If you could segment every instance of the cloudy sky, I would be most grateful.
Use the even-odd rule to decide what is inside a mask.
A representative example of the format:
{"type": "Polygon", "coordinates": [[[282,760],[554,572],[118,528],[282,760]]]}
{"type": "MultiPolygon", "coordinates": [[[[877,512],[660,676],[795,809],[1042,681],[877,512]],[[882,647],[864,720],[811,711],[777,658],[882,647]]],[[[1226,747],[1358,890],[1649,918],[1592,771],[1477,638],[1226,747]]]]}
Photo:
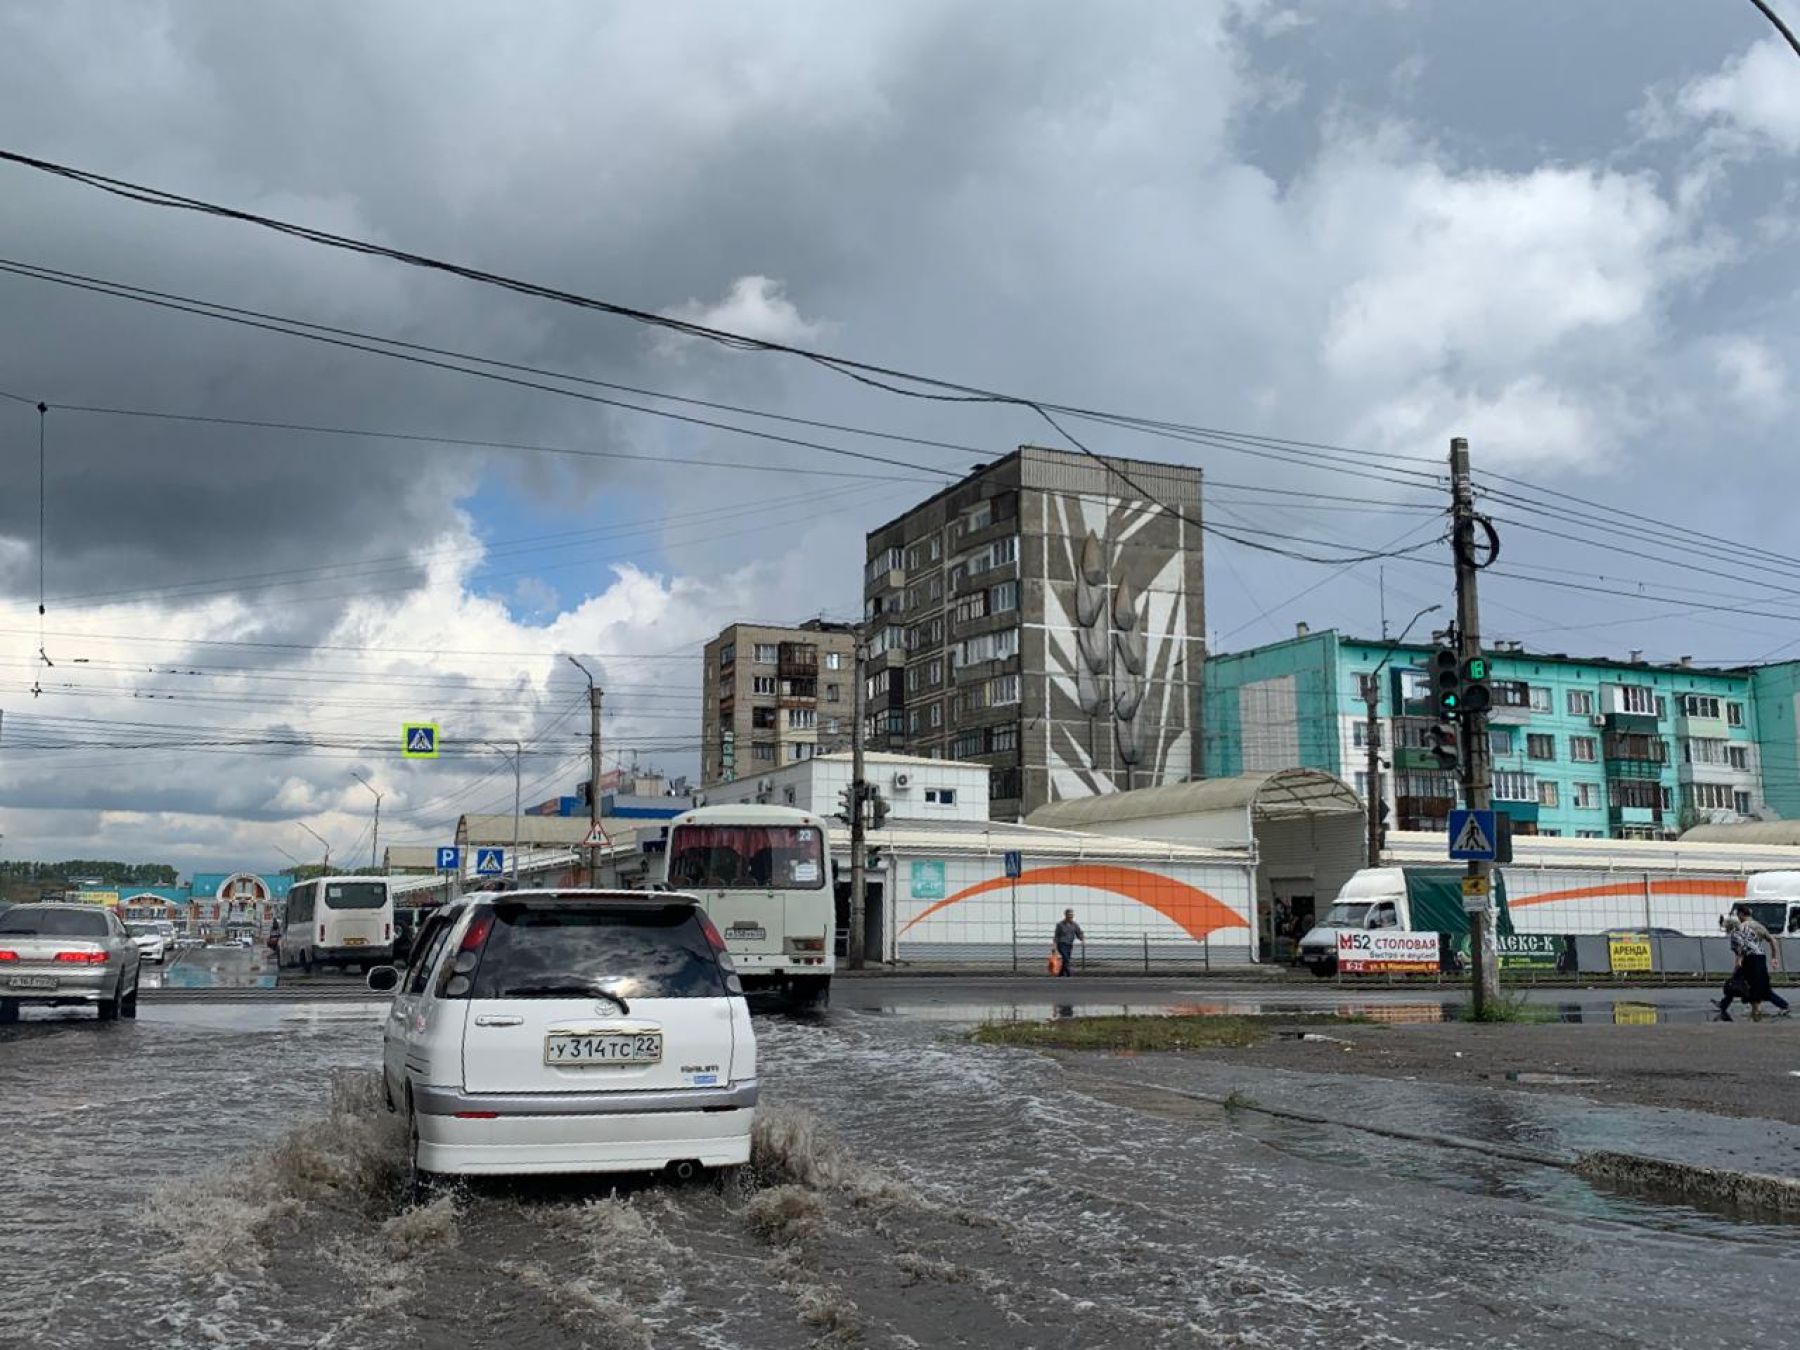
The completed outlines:
{"type": "MultiPolygon", "coordinates": [[[[1243,0],[654,4],[0,2],[0,148],[628,305],[997,390],[1340,451],[1078,424],[1093,449],[1204,465],[1215,524],[1336,558],[1429,542],[1439,530],[1437,477],[1450,435],[1468,436],[1506,546],[1483,597],[1489,633],[1556,650],[1737,662],[1800,649],[1800,571],[1789,536],[1800,466],[1790,449],[1800,64],[1746,0],[1243,0]]],[[[116,856],[222,868],[317,856],[302,820],[347,857],[368,846],[365,772],[385,794],[383,839],[438,842],[460,809],[510,810],[511,771],[479,742],[527,739],[526,797],[570,790],[585,762],[580,654],[606,685],[608,750],[683,773],[697,764],[699,644],[726,620],[855,614],[863,532],[982,458],[1057,434],[1028,410],[907,401],[778,356],[720,350],[607,316],[116,196],[0,164],[0,268],[43,268],[531,368],[529,388],[0,271],[0,540],[0,848],[6,857],[116,856]],[[412,716],[436,719],[466,756],[405,766],[388,749],[412,716]],[[799,446],[645,414],[647,407],[814,442],[799,446]],[[38,399],[46,463],[40,659],[38,399]]],[[[1359,566],[1305,564],[1216,538],[1208,543],[1208,626],[1220,651],[1272,640],[1300,620],[1367,633],[1448,596],[1440,549],[1359,566]]]]}

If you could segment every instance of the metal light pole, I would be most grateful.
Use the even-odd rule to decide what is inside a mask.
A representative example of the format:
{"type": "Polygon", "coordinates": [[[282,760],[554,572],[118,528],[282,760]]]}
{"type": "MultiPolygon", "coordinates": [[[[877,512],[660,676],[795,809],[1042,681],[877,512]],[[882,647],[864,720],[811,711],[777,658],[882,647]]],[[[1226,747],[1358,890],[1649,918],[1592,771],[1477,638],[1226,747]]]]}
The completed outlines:
{"type": "Polygon", "coordinates": [[[1366,713],[1366,752],[1367,756],[1365,801],[1367,825],[1367,865],[1372,868],[1381,866],[1381,827],[1380,808],[1382,801],[1380,773],[1380,724],[1378,719],[1379,679],[1381,672],[1393,657],[1411,629],[1422,618],[1443,608],[1440,603],[1419,610],[1412,616],[1376,667],[1364,677],[1362,687],[1366,713]]]}
{"type": "MultiPolygon", "coordinates": [[[[602,756],[601,724],[603,691],[597,685],[591,671],[571,654],[565,658],[584,674],[588,682],[590,713],[590,771],[588,795],[589,799],[590,839],[597,835],[601,814],[599,780],[602,756]]],[[[597,885],[599,853],[599,845],[592,845],[588,852],[590,886],[597,885]]]]}
{"type": "Polygon", "coordinates": [[[864,756],[866,703],[864,683],[869,650],[863,629],[859,627],[856,636],[854,664],[852,747],[852,775],[850,837],[851,863],[851,890],[846,954],[848,967],[860,971],[865,965],[866,861],[865,816],[868,796],[864,756]]]}
{"type": "Polygon", "coordinates": [[[324,875],[330,875],[330,861],[331,845],[324,837],[303,822],[295,822],[299,827],[321,843],[324,848],[324,854],[322,867],[324,875]]]}
{"type": "Polygon", "coordinates": [[[506,755],[508,744],[512,747],[510,752],[515,772],[515,791],[511,861],[511,873],[515,886],[518,879],[520,824],[522,812],[521,787],[522,771],[522,743],[517,740],[498,742],[482,742],[506,755]]]}
{"type": "Polygon", "coordinates": [[[384,871],[380,862],[379,841],[379,832],[380,810],[383,794],[374,788],[368,779],[360,772],[352,770],[350,775],[374,795],[375,801],[371,850],[371,871],[384,871]]]}

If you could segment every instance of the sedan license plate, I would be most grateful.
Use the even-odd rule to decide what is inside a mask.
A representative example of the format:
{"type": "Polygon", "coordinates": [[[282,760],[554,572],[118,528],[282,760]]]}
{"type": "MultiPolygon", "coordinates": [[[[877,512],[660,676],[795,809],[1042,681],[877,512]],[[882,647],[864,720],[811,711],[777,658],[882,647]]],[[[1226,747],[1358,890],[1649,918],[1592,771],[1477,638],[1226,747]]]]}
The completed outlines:
{"type": "Polygon", "coordinates": [[[366,939],[359,937],[348,937],[344,940],[347,946],[366,945],[366,939]]]}
{"type": "Polygon", "coordinates": [[[560,1034],[545,1036],[544,1062],[549,1065],[645,1064],[661,1062],[663,1041],[661,1034],[560,1034]]]}
{"type": "Polygon", "coordinates": [[[58,987],[58,980],[53,976],[30,975],[14,975],[8,977],[7,987],[17,989],[53,990],[58,987]]]}

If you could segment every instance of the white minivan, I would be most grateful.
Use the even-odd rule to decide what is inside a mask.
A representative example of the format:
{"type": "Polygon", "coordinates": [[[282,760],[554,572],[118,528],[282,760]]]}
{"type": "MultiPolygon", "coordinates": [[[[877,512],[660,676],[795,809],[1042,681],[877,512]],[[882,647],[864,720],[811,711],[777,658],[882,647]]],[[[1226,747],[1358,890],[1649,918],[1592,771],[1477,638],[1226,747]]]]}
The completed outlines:
{"type": "Polygon", "coordinates": [[[421,928],[405,973],[384,966],[369,973],[370,988],[395,993],[384,1034],[383,1073],[388,1105],[408,1117],[412,1174],[421,1183],[436,1175],[669,1171],[678,1176],[746,1164],[758,1088],[755,1038],[738,976],[718,930],[694,896],[662,892],[530,890],[467,897],[436,910],[421,928]]]}
{"type": "Polygon", "coordinates": [[[394,906],[390,879],[382,876],[328,876],[295,884],[286,899],[278,947],[278,965],[310,971],[321,965],[356,966],[364,970],[393,960],[394,932],[394,906]]]}

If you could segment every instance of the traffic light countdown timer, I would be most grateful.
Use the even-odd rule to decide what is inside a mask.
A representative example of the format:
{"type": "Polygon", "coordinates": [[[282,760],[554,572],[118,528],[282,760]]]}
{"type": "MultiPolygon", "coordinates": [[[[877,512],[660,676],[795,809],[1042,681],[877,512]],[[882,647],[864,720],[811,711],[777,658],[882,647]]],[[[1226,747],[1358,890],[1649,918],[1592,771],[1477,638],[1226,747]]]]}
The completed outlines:
{"type": "Polygon", "coordinates": [[[1484,712],[1491,706],[1492,696],[1488,683],[1489,663],[1483,654],[1462,660],[1452,646],[1436,649],[1432,661],[1432,688],[1437,720],[1426,733],[1426,746],[1440,770],[1454,773],[1462,764],[1461,719],[1484,712]]]}

